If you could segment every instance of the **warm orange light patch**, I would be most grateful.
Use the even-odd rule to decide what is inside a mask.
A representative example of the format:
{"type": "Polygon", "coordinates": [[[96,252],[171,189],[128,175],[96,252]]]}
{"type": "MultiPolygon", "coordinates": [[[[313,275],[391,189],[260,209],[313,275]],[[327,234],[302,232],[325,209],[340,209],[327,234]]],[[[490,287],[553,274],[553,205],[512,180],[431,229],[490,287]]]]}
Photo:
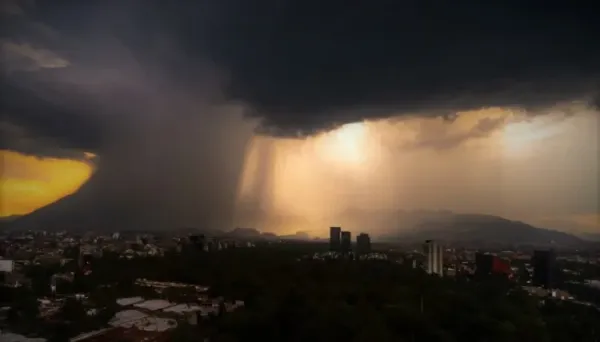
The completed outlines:
{"type": "Polygon", "coordinates": [[[91,163],[83,161],[53,158],[41,158],[25,155],[12,151],[0,150],[1,167],[0,192],[0,217],[27,214],[74,192],[89,179],[93,172],[94,167],[91,163]]]}
{"type": "Polygon", "coordinates": [[[326,134],[321,138],[321,149],[325,152],[325,156],[330,159],[333,159],[340,163],[355,164],[363,162],[368,152],[366,146],[367,128],[365,123],[358,122],[356,123],[346,124],[333,131],[326,134]]]}

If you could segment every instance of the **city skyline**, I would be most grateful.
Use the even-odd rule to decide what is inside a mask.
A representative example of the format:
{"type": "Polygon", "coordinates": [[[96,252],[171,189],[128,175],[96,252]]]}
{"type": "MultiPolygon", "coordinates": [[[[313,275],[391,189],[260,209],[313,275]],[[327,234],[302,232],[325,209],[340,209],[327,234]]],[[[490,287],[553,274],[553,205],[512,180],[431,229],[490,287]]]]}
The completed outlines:
{"type": "Polygon", "coordinates": [[[0,0],[0,341],[148,342],[153,341],[413,341],[575,342],[600,340],[600,25],[593,2],[469,1],[375,1],[229,0],[181,1],[149,0],[0,0]]]}

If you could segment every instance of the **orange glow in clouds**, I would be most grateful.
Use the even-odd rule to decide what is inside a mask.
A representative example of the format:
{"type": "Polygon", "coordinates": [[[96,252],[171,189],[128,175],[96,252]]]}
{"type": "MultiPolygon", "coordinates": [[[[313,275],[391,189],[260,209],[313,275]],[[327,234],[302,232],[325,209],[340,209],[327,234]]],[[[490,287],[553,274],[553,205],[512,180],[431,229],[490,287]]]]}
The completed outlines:
{"type": "MultiPolygon", "coordinates": [[[[558,109],[546,115],[528,116],[518,109],[493,107],[461,112],[451,121],[438,117],[407,116],[347,124],[333,130],[302,139],[285,139],[257,136],[249,146],[238,192],[238,202],[243,204],[258,199],[265,220],[248,223],[240,214],[237,225],[254,224],[256,228],[283,233],[293,233],[300,230],[316,230],[346,218],[352,213],[373,213],[384,210],[438,208],[462,212],[473,212],[503,216],[528,222],[565,208],[559,215],[564,219],[576,210],[573,205],[584,183],[592,179],[596,154],[592,150],[597,144],[589,140],[591,133],[577,133],[583,128],[598,125],[589,123],[595,118],[581,109],[573,116],[566,116],[558,109]],[[521,208],[531,208],[535,207],[524,214],[521,208]],[[561,192],[560,199],[550,195],[561,192]]],[[[594,220],[586,218],[586,227],[593,229],[594,220]]],[[[588,191],[588,197],[595,195],[588,191]]]]}
{"type": "MultiPolygon", "coordinates": [[[[359,186],[375,177],[373,168],[378,164],[379,149],[373,135],[372,122],[358,122],[341,126],[332,131],[301,139],[285,139],[260,136],[256,136],[249,147],[238,191],[238,202],[245,202],[253,198],[261,201],[261,208],[268,215],[282,215],[287,218],[281,222],[265,223],[259,228],[269,230],[276,229],[278,233],[293,233],[298,230],[306,230],[306,224],[318,226],[330,221],[330,217],[342,208],[347,197],[357,193],[353,187],[359,186]]],[[[239,225],[247,224],[244,219],[240,219],[239,225]]]]}
{"type": "Polygon", "coordinates": [[[60,199],[74,192],[90,178],[94,169],[92,164],[86,161],[52,158],[41,158],[25,155],[12,151],[0,150],[0,157],[2,161],[2,167],[0,189],[0,217],[27,214],[60,199]]]}
{"type": "Polygon", "coordinates": [[[367,154],[366,148],[367,128],[365,123],[358,122],[344,125],[337,129],[323,136],[320,148],[324,153],[326,158],[335,160],[342,163],[354,164],[363,162],[367,154]]]}

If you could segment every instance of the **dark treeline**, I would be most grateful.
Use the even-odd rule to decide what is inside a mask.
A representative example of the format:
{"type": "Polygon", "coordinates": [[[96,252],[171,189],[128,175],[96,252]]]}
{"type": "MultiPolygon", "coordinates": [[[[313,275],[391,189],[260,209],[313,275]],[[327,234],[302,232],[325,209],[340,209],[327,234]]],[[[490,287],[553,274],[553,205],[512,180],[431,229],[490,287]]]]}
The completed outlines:
{"type": "MultiPolygon", "coordinates": [[[[600,314],[592,307],[548,300],[542,305],[540,299],[530,296],[508,280],[500,278],[475,280],[467,277],[445,278],[434,277],[404,265],[385,261],[324,261],[299,259],[303,254],[315,252],[315,245],[297,244],[234,249],[211,253],[205,253],[193,248],[186,249],[181,253],[168,253],[163,257],[124,259],[110,252],[93,262],[93,272],[86,276],[77,272],[74,264],[65,265],[60,271],[75,271],[74,283],[59,282],[58,293],[89,292],[91,300],[102,309],[102,315],[92,323],[76,321],[82,310],[71,301],[60,314],[72,321],[69,336],[83,330],[72,325],[89,327],[107,321],[115,310],[114,299],[131,295],[160,296],[150,290],[133,286],[135,278],[185,282],[210,286],[211,295],[244,300],[246,308],[218,316],[197,326],[180,325],[173,333],[173,341],[196,341],[202,336],[210,336],[212,341],[495,341],[553,342],[568,341],[595,341],[600,338],[600,314]]],[[[24,321],[37,315],[25,309],[32,306],[30,297],[20,296],[13,304],[24,321]]],[[[30,269],[39,284],[33,287],[36,296],[50,289],[41,285],[47,279],[49,271],[30,269]]],[[[168,299],[185,300],[186,293],[168,291],[160,295],[168,299]]]]}

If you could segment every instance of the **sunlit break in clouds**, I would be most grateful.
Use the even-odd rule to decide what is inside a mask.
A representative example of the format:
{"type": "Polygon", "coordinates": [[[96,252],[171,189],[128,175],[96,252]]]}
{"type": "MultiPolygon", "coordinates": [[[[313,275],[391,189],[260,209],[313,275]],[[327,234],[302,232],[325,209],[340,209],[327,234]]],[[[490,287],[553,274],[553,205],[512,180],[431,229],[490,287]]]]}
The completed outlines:
{"type": "Polygon", "coordinates": [[[337,161],[339,163],[360,164],[366,162],[366,158],[369,152],[367,149],[367,128],[365,123],[351,123],[343,126],[321,137],[320,145],[316,148],[323,154],[323,158],[337,161]]]}
{"type": "MultiPolygon", "coordinates": [[[[387,225],[394,225],[392,212],[400,208],[406,210],[439,209],[504,216],[525,221],[559,226],[569,221],[583,230],[590,230],[589,214],[585,225],[576,223],[585,212],[594,213],[598,205],[598,147],[595,136],[598,118],[595,112],[583,110],[569,117],[557,111],[545,116],[531,117],[513,109],[491,108],[477,111],[462,112],[452,121],[414,117],[355,123],[342,126],[332,131],[303,139],[280,139],[256,136],[248,151],[238,197],[238,207],[243,208],[251,201],[262,214],[251,223],[263,229],[289,233],[299,230],[324,232],[327,222],[337,222],[356,229],[383,229],[387,225]],[[387,216],[387,222],[378,222],[372,216],[387,216]]],[[[238,224],[248,224],[248,217],[239,217],[238,224]]]]}

